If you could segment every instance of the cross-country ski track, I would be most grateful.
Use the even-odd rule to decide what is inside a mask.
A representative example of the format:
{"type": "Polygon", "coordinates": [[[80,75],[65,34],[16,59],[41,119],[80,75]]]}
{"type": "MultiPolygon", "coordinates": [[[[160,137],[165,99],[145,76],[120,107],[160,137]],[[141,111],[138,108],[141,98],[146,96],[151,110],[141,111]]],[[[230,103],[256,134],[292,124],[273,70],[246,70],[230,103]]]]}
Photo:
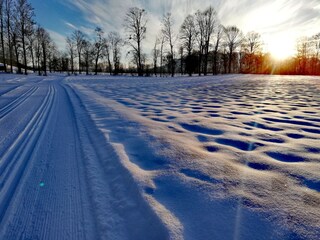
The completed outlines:
{"type": "Polygon", "coordinates": [[[117,156],[112,147],[102,139],[98,130],[88,126],[90,119],[81,107],[81,103],[72,90],[53,78],[32,84],[27,83],[6,93],[2,97],[0,112],[1,133],[0,140],[1,151],[0,180],[0,239],[128,239],[143,235],[145,239],[165,239],[167,234],[159,220],[139,194],[138,190],[128,172],[117,161],[117,156]],[[126,198],[125,194],[130,194],[130,198],[126,198]]]}

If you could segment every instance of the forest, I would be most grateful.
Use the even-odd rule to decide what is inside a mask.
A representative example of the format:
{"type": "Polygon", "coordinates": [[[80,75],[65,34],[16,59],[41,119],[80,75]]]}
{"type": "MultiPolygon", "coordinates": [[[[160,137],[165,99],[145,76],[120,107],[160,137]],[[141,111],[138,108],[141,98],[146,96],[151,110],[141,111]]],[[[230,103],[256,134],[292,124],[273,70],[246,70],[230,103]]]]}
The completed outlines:
{"type": "Polygon", "coordinates": [[[178,31],[174,27],[174,12],[165,14],[159,22],[158,34],[151,52],[147,53],[145,49],[145,40],[148,33],[148,14],[146,10],[136,7],[129,8],[123,21],[124,35],[117,32],[107,32],[97,25],[90,37],[80,30],[76,30],[66,38],[66,49],[62,50],[57,47],[47,30],[35,21],[35,11],[28,0],[0,0],[0,26],[1,30],[0,61],[2,71],[11,73],[28,74],[28,72],[36,72],[40,75],[47,75],[47,72],[59,72],[95,74],[103,72],[114,75],[123,74],[129,74],[143,76],[153,76],[198,75],[239,73],[252,74],[320,75],[320,33],[299,38],[296,43],[296,54],[289,58],[281,60],[275,58],[269,53],[265,49],[263,40],[258,30],[245,33],[236,26],[225,26],[220,22],[216,10],[212,7],[197,11],[193,14],[186,16],[178,31]],[[128,49],[125,53],[122,49],[128,49]]]}

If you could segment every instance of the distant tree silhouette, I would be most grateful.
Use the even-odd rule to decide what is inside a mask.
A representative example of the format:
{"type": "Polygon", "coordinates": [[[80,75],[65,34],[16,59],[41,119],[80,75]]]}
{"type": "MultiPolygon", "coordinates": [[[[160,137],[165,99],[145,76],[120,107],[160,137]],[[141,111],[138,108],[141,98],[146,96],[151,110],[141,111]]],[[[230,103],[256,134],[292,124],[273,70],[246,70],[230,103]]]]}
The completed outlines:
{"type": "Polygon", "coordinates": [[[26,40],[28,36],[32,34],[33,27],[34,23],[33,19],[34,15],[34,11],[30,3],[26,0],[17,0],[14,5],[14,15],[16,27],[15,26],[17,40],[18,39],[20,39],[22,45],[22,49],[24,66],[24,73],[27,74],[27,64],[28,66],[27,57],[27,46],[26,40]]]}
{"type": "Polygon", "coordinates": [[[243,45],[242,43],[243,49],[243,55],[241,61],[245,66],[247,68],[244,70],[242,70],[246,73],[256,73],[258,70],[259,65],[258,62],[257,58],[259,57],[258,54],[260,54],[262,50],[262,44],[261,35],[256,32],[252,31],[247,33],[243,40],[243,45]]]}
{"type": "Polygon", "coordinates": [[[113,67],[114,69],[113,73],[114,75],[118,75],[119,74],[120,66],[120,52],[121,54],[120,48],[123,44],[123,41],[119,33],[115,32],[110,32],[108,36],[108,41],[112,50],[113,62],[113,67]]]}
{"type": "Polygon", "coordinates": [[[170,50],[168,58],[170,67],[171,75],[173,77],[174,77],[175,71],[175,65],[174,52],[174,48],[173,41],[174,43],[173,28],[173,21],[171,13],[168,13],[164,15],[162,22],[162,33],[164,37],[164,38],[169,45],[169,48],[170,50]]]}
{"type": "Polygon", "coordinates": [[[88,40],[84,40],[83,45],[83,56],[85,69],[86,71],[86,75],[90,74],[89,73],[89,69],[93,59],[93,47],[90,41],[88,40]]]}
{"type": "Polygon", "coordinates": [[[83,49],[85,45],[86,38],[85,34],[81,31],[79,30],[75,30],[72,35],[71,37],[75,44],[78,55],[79,69],[78,68],[79,74],[81,74],[81,58],[83,49]]]}
{"type": "Polygon", "coordinates": [[[203,71],[204,75],[207,75],[208,67],[209,50],[210,42],[212,35],[217,27],[218,27],[218,23],[217,14],[213,7],[209,7],[202,13],[203,17],[204,31],[204,62],[203,71]]]}
{"type": "MultiPolygon", "coordinates": [[[[42,27],[38,27],[37,32],[37,40],[39,43],[40,48],[41,46],[41,50],[38,52],[42,52],[42,65],[43,75],[46,76],[47,76],[47,56],[49,51],[50,45],[51,40],[49,35],[47,31],[43,28],[42,27]]],[[[40,74],[40,69],[39,72],[40,74]]]]}
{"type": "Polygon", "coordinates": [[[196,29],[197,35],[198,50],[199,54],[198,61],[198,70],[199,76],[200,76],[203,69],[203,58],[205,46],[205,21],[204,16],[202,12],[198,10],[195,14],[196,29]]]}
{"type": "Polygon", "coordinates": [[[104,33],[102,29],[99,27],[98,26],[95,30],[95,37],[93,45],[93,52],[95,63],[95,75],[97,75],[98,69],[98,64],[99,60],[103,58],[106,54],[107,43],[107,39],[104,37],[104,33]]]}
{"type": "Polygon", "coordinates": [[[158,48],[159,43],[160,45],[160,41],[159,37],[156,37],[156,38],[152,52],[153,60],[153,71],[155,76],[157,76],[157,69],[158,59],[160,54],[160,50],[158,48]]]}
{"type": "Polygon", "coordinates": [[[74,66],[75,50],[76,52],[75,48],[75,44],[71,38],[69,37],[67,37],[66,40],[67,45],[67,49],[70,59],[69,57],[70,61],[71,69],[71,73],[74,74],[74,66]]]}
{"type": "Polygon", "coordinates": [[[28,48],[27,48],[29,52],[31,58],[32,68],[32,69],[34,73],[36,69],[35,64],[35,48],[36,36],[36,32],[35,34],[36,30],[34,26],[33,28],[29,30],[31,31],[30,33],[27,37],[28,43],[28,48]]]}
{"type": "Polygon", "coordinates": [[[183,46],[182,45],[179,47],[180,61],[180,72],[182,76],[184,74],[183,70],[184,60],[183,56],[184,50],[183,46]]]}
{"type": "Polygon", "coordinates": [[[165,38],[163,34],[161,32],[160,43],[160,76],[162,77],[164,73],[163,65],[164,57],[164,50],[165,38]]]}
{"type": "Polygon", "coordinates": [[[106,45],[106,54],[108,65],[108,70],[110,74],[111,76],[113,71],[113,70],[111,62],[111,51],[112,53],[111,45],[112,44],[108,43],[106,45]]]}
{"type": "Polygon", "coordinates": [[[136,8],[138,7],[133,7],[128,9],[124,22],[124,26],[128,35],[127,35],[126,39],[126,43],[132,48],[131,53],[133,54],[133,58],[137,66],[138,75],[141,76],[143,75],[143,70],[142,41],[145,39],[146,35],[146,27],[147,21],[146,12],[144,9],[136,8]]]}
{"type": "Polygon", "coordinates": [[[216,28],[216,33],[214,37],[215,37],[214,45],[213,56],[213,65],[212,63],[213,69],[213,73],[214,75],[218,74],[218,67],[219,49],[220,47],[223,34],[223,26],[221,24],[217,24],[219,25],[216,28]]]}
{"type": "Polygon", "coordinates": [[[10,71],[12,74],[13,70],[13,41],[12,39],[13,35],[12,28],[13,28],[11,23],[13,22],[13,0],[5,0],[5,25],[7,36],[7,42],[9,54],[10,71]]]}
{"type": "Polygon", "coordinates": [[[195,20],[193,15],[188,15],[185,19],[180,28],[180,38],[182,46],[186,49],[187,53],[187,54],[185,61],[186,65],[186,70],[190,77],[192,74],[192,69],[191,65],[193,64],[192,61],[195,60],[191,57],[193,50],[196,38],[196,33],[195,20]]]}
{"type": "Polygon", "coordinates": [[[1,51],[2,55],[1,55],[4,66],[5,73],[6,72],[7,72],[6,55],[6,51],[4,39],[5,29],[4,27],[5,23],[5,4],[4,0],[0,0],[0,35],[1,47],[1,51]]]}
{"type": "Polygon", "coordinates": [[[231,73],[231,68],[234,57],[234,53],[237,48],[239,47],[243,40],[243,35],[240,29],[239,29],[235,26],[229,26],[224,28],[225,37],[225,41],[228,51],[228,72],[231,73]]]}
{"type": "Polygon", "coordinates": [[[22,67],[20,62],[21,46],[19,36],[19,26],[16,18],[15,17],[11,23],[11,29],[10,33],[11,35],[12,43],[14,50],[16,61],[16,65],[18,69],[17,72],[18,74],[22,74],[22,67]]]}

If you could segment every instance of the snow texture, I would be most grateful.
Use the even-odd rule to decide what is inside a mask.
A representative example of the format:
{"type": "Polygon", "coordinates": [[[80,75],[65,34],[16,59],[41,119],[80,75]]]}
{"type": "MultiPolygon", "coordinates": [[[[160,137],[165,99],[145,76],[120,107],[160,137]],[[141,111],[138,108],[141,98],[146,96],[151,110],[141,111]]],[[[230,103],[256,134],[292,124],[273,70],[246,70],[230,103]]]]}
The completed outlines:
{"type": "Polygon", "coordinates": [[[35,76],[23,76],[0,74],[0,239],[291,239],[320,239],[320,81],[316,77],[239,75],[201,77],[151,78],[96,76],[72,76],[52,75],[46,78],[35,76]]]}

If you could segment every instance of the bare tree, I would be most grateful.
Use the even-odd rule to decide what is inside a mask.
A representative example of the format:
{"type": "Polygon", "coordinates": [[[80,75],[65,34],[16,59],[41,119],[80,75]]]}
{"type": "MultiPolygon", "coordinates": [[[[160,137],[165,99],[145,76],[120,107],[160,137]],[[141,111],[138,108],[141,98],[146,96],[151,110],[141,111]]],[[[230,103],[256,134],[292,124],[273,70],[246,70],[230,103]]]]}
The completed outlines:
{"type": "Polygon", "coordinates": [[[195,14],[196,30],[196,34],[197,38],[196,38],[198,43],[199,55],[198,62],[199,60],[198,68],[200,77],[201,73],[203,67],[202,60],[203,62],[203,57],[205,46],[205,21],[203,13],[198,10],[195,14]]]}
{"type": "Polygon", "coordinates": [[[253,54],[259,50],[261,50],[262,41],[261,40],[261,35],[259,33],[252,31],[248,33],[247,34],[245,39],[247,42],[248,49],[250,54],[253,54]]]}
{"type": "Polygon", "coordinates": [[[261,36],[259,33],[252,31],[248,33],[247,33],[244,39],[245,54],[244,59],[245,57],[245,61],[244,62],[248,64],[249,70],[249,72],[256,71],[256,68],[255,70],[257,64],[255,60],[256,58],[255,54],[261,51],[262,42],[261,37],[261,36]]]}
{"type": "Polygon", "coordinates": [[[70,58],[71,70],[72,75],[74,72],[74,66],[75,50],[75,45],[73,41],[70,37],[67,37],[66,40],[67,46],[67,50],[69,54],[70,58]]]}
{"type": "MultiPolygon", "coordinates": [[[[56,45],[51,39],[50,36],[49,38],[48,51],[47,57],[48,61],[48,66],[50,73],[52,72],[56,72],[59,66],[60,53],[59,52],[56,45]]],[[[49,33],[48,35],[49,37],[49,33]]]]}
{"type": "Polygon", "coordinates": [[[159,42],[160,44],[160,40],[157,36],[155,42],[152,52],[153,58],[153,63],[154,75],[157,76],[157,65],[160,52],[158,48],[159,42]]]}
{"type": "Polygon", "coordinates": [[[183,61],[184,63],[183,59],[184,61],[183,56],[184,50],[183,46],[181,46],[179,47],[180,59],[180,72],[182,76],[183,74],[183,64],[184,66],[183,61]]]}
{"type": "Polygon", "coordinates": [[[164,38],[163,34],[161,34],[160,43],[160,75],[162,78],[163,74],[163,61],[164,57],[163,56],[164,50],[165,36],[164,38]]]}
{"type": "Polygon", "coordinates": [[[312,44],[311,42],[311,50],[313,55],[313,59],[311,69],[312,67],[312,72],[311,74],[315,75],[320,73],[319,64],[320,66],[320,61],[319,56],[320,58],[320,33],[316,34],[311,37],[312,44]]]}
{"type": "Polygon", "coordinates": [[[5,13],[5,9],[4,0],[0,0],[0,35],[2,55],[2,60],[4,65],[4,69],[6,73],[7,72],[6,59],[5,49],[4,36],[4,31],[5,13]]]}
{"type": "Polygon", "coordinates": [[[28,44],[28,49],[30,54],[32,65],[33,72],[35,72],[35,59],[34,52],[36,37],[35,30],[36,29],[32,28],[32,33],[27,36],[28,44]]]}
{"type": "Polygon", "coordinates": [[[112,75],[112,71],[111,56],[111,50],[112,52],[111,46],[108,42],[106,45],[106,54],[108,65],[108,70],[110,74],[111,75],[112,75]]]}
{"type": "Polygon", "coordinates": [[[17,68],[18,68],[17,72],[18,74],[22,74],[22,69],[20,61],[21,52],[21,44],[19,36],[19,33],[20,29],[19,24],[16,18],[13,18],[11,23],[10,24],[11,28],[10,32],[12,41],[12,45],[14,49],[16,61],[17,68]]]}
{"type": "Polygon", "coordinates": [[[16,22],[18,26],[17,30],[19,30],[17,34],[21,40],[22,46],[24,65],[24,73],[27,74],[27,63],[28,65],[27,58],[27,51],[26,40],[27,36],[32,34],[33,25],[34,23],[33,19],[34,15],[34,11],[31,5],[28,1],[29,0],[17,0],[15,6],[15,16],[16,22]]]}
{"type": "Polygon", "coordinates": [[[39,77],[41,74],[41,69],[40,65],[42,56],[41,46],[40,37],[40,30],[39,32],[40,26],[37,26],[36,30],[35,31],[35,39],[36,37],[35,46],[35,51],[36,63],[39,77]]]}
{"type": "Polygon", "coordinates": [[[124,26],[128,34],[127,38],[126,39],[127,44],[132,48],[133,59],[135,60],[137,67],[138,75],[141,76],[143,75],[143,70],[142,47],[142,42],[145,38],[146,34],[146,27],[147,21],[146,10],[135,7],[132,7],[134,8],[129,8],[124,21],[124,26]]]}
{"type": "Polygon", "coordinates": [[[82,51],[84,47],[85,38],[85,34],[81,31],[79,30],[75,30],[72,35],[71,39],[74,41],[76,48],[78,56],[79,67],[78,72],[79,70],[79,74],[81,74],[81,59],[82,51]]]}
{"type": "Polygon", "coordinates": [[[114,70],[113,74],[116,75],[118,75],[120,68],[120,48],[123,43],[123,41],[118,32],[110,32],[108,36],[108,41],[112,49],[113,62],[114,70]]]}
{"type": "Polygon", "coordinates": [[[204,68],[203,66],[204,75],[207,75],[208,62],[209,50],[210,43],[211,37],[214,32],[214,31],[217,26],[217,22],[218,22],[217,18],[217,14],[213,7],[210,6],[210,7],[205,10],[202,14],[203,14],[204,28],[204,68]]]}
{"type": "Polygon", "coordinates": [[[235,26],[224,27],[225,39],[225,40],[228,50],[228,54],[229,58],[228,65],[228,72],[231,73],[231,68],[233,60],[233,56],[234,52],[240,45],[243,39],[243,35],[240,29],[239,29],[235,26]]]}
{"type": "Polygon", "coordinates": [[[308,37],[302,37],[297,40],[297,50],[298,68],[298,74],[306,74],[307,70],[308,57],[310,56],[310,48],[311,42],[308,37]]]}
{"type": "Polygon", "coordinates": [[[95,75],[97,75],[98,69],[98,65],[99,59],[101,59],[106,53],[106,49],[107,41],[105,37],[103,36],[104,34],[103,30],[101,28],[97,27],[95,30],[96,35],[95,40],[93,46],[93,52],[95,60],[95,75]]]}
{"type": "Polygon", "coordinates": [[[168,41],[170,50],[169,55],[169,64],[171,68],[171,76],[174,77],[175,71],[174,51],[173,41],[173,20],[171,14],[172,13],[168,13],[163,17],[162,24],[162,33],[167,43],[168,41]]]}
{"type": "Polygon", "coordinates": [[[89,71],[90,63],[92,62],[93,52],[93,47],[90,41],[88,40],[84,40],[83,45],[83,55],[86,72],[86,75],[89,75],[89,71]]]}
{"type": "Polygon", "coordinates": [[[9,54],[10,71],[12,74],[13,70],[13,53],[12,28],[11,24],[13,21],[12,13],[13,5],[13,0],[5,0],[5,7],[6,23],[5,28],[6,26],[7,35],[8,41],[7,39],[9,54]]]}
{"type": "Polygon", "coordinates": [[[214,45],[213,56],[213,73],[214,75],[218,74],[218,59],[220,43],[222,38],[223,32],[223,26],[220,24],[219,24],[216,30],[214,45]]]}
{"type": "Polygon", "coordinates": [[[191,58],[192,53],[194,46],[194,45],[196,38],[196,34],[195,21],[194,16],[190,15],[188,15],[181,26],[180,31],[180,38],[182,46],[183,47],[185,48],[187,52],[186,63],[186,69],[190,77],[192,74],[192,72],[190,67],[192,59],[191,58]]]}
{"type": "Polygon", "coordinates": [[[40,46],[41,46],[42,58],[42,67],[43,75],[46,76],[47,76],[47,57],[50,46],[51,39],[48,33],[44,28],[40,27],[38,27],[37,32],[38,41],[40,46]]]}

